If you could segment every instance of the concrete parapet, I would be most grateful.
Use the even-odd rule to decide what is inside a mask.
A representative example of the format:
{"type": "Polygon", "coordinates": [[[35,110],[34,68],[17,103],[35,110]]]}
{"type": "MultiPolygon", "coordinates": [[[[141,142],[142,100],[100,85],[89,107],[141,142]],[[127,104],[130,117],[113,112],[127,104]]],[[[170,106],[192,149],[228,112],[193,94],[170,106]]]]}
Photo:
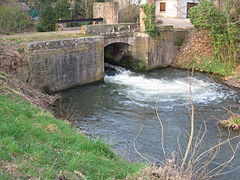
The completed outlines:
{"type": "Polygon", "coordinates": [[[139,23],[124,23],[120,24],[113,24],[105,25],[107,24],[90,25],[82,26],[80,32],[83,34],[94,35],[109,36],[116,36],[114,37],[121,36],[130,36],[134,34],[132,33],[139,31],[139,23]]]}

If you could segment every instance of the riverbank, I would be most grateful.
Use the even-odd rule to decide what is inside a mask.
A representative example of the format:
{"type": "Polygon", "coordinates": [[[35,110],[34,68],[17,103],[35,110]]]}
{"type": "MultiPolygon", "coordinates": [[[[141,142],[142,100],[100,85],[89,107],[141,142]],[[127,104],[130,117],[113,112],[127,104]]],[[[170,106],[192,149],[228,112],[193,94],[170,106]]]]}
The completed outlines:
{"type": "MultiPolygon", "coordinates": [[[[221,82],[233,88],[240,88],[240,65],[227,64],[214,58],[214,50],[211,39],[208,35],[208,32],[204,30],[194,30],[189,36],[185,43],[181,49],[178,55],[174,60],[171,65],[172,67],[184,69],[193,69],[197,71],[215,74],[218,75],[221,82]]],[[[232,115],[228,120],[220,121],[220,125],[225,128],[235,130],[240,130],[240,125],[239,116],[232,115]]]]}
{"type": "Polygon", "coordinates": [[[175,68],[186,69],[193,69],[197,71],[209,73],[211,73],[219,76],[222,82],[227,85],[234,88],[240,88],[240,65],[229,64],[221,61],[214,58],[214,50],[212,44],[211,38],[208,36],[208,32],[205,30],[195,30],[190,33],[189,37],[185,40],[185,42],[176,58],[175,58],[171,64],[171,66],[175,68]]]}
{"type": "Polygon", "coordinates": [[[142,165],[135,163],[130,163],[120,158],[111,151],[109,146],[98,140],[91,140],[79,133],[67,122],[56,119],[51,113],[25,102],[23,102],[21,98],[13,96],[10,94],[0,94],[0,126],[1,124],[0,134],[1,138],[0,143],[0,176],[5,179],[33,179],[37,178],[44,179],[110,179],[124,179],[127,175],[137,173],[142,165]]]}

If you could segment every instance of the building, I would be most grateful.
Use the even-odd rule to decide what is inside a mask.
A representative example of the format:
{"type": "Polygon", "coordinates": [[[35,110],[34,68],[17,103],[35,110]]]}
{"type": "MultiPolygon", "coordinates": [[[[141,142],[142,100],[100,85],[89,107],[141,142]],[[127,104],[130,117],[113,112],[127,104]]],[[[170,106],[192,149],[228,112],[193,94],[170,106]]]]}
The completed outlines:
{"type": "Polygon", "coordinates": [[[149,3],[155,3],[156,9],[156,17],[160,17],[175,18],[181,18],[183,19],[188,18],[189,15],[188,12],[190,8],[198,4],[199,2],[199,0],[148,0],[149,3]]]}

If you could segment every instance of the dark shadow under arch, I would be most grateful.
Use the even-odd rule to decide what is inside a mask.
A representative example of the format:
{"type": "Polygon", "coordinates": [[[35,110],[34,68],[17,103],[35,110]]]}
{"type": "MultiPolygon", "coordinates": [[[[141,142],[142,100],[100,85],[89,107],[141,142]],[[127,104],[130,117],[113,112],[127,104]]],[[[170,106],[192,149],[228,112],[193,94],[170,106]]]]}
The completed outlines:
{"type": "Polygon", "coordinates": [[[104,54],[105,62],[107,62],[113,64],[120,64],[123,59],[127,57],[131,56],[131,45],[127,43],[117,42],[110,44],[105,47],[104,50],[104,54]]]}

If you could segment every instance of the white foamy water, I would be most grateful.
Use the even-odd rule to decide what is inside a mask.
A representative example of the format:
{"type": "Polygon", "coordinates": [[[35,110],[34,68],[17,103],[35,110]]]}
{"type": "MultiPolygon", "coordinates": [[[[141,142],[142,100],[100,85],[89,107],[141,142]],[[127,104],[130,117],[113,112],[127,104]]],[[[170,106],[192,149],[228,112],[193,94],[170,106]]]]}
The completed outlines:
{"type": "Polygon", "coordinates": [[[204,81],[196,78],[187,78],[167,79],[161,78],[163,79],[147,78],[146,76],[137,74],[121,67],[110,65],[108,64],[107,66],[116,70],[117,74],[113,76],[105,75],[105,83],[112,83],[121,85],[118,90],[119,94],[127,96],[130,99],[134,101],[160,102],[183,100],[186,101],[189,99],[190,82],[191,84],[191,89],[193,101],[197,103],[205,103],[222,100],[228,98],[228,93],[221,91],[221,86],[215,83],[211,82],[204,81]]]}

